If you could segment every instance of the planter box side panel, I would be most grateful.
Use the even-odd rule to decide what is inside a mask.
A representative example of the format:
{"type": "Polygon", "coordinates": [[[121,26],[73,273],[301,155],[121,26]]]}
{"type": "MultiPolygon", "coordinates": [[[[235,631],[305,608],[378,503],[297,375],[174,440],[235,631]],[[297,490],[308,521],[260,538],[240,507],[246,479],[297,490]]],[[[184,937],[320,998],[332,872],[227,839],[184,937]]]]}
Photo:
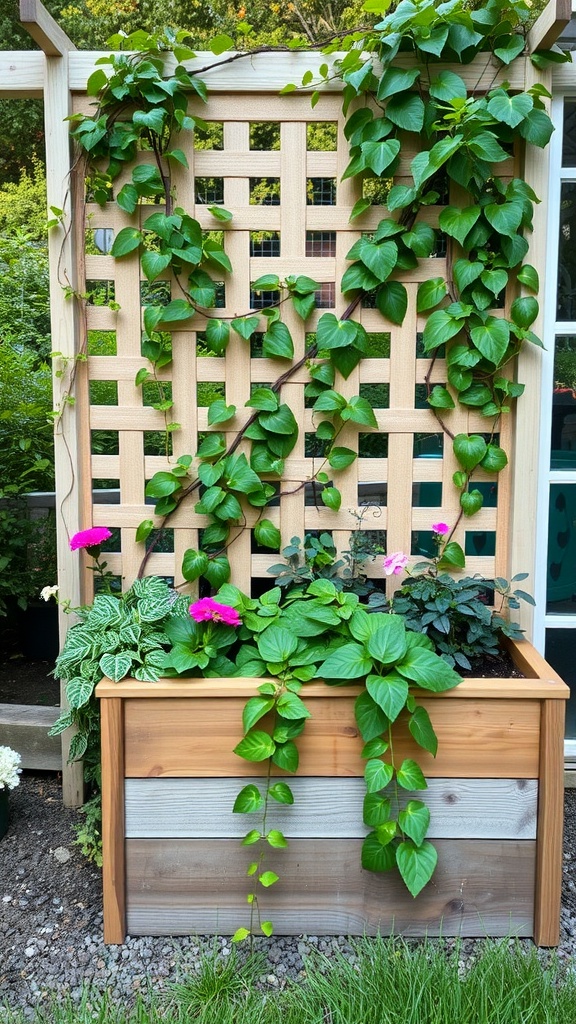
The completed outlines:
{"type": "MultiPolygon", "coordinates": [[[[260,774],[260,765],[247,763],[232,752],[242,736],[242,712],[245,697],[226,698],[166,699],[156,697],[153,701],[137,698],[124,700],[126,750],[125,773],[127,777],[230,777],[260,774]]],[[[396,759],[412,758],[418,761],[427,777],[538,778],[539,765],[540,701],[527,699],[450,699],[443,695],[443,699],[425,698],[421,702],[429,712],[439,740],[438,756],[434,758],[417,746],[405,727],[399,726],[395,740],[396,759]]],[[[362,742],[354,721],[352,698],[328,696],[307,699],[312,716],[298,742],[300,754],[299,776],[363,776],[364,763],[361,757],[362,742]]]]}
{"type": "MultiPolygon", "coordinates": [[[[467,936],[532,935],[535,868],[535,843],[531,841],[438,841],[439,865],[432,881],[414,901],[397,876],[367,873],[360,867],[360,840],[293,840],[287,850],[270,852],[265,868],[276,870],[281,880],[265,894],[265,916],[273,921],[276,934],[385,934],[467,936]]],[[[241,923],[248,923],[246,861],[235,840],[135,840],[126,841],[127,875],[127,925],[130,935],[203,934],[232,934],[241,923]]]]}

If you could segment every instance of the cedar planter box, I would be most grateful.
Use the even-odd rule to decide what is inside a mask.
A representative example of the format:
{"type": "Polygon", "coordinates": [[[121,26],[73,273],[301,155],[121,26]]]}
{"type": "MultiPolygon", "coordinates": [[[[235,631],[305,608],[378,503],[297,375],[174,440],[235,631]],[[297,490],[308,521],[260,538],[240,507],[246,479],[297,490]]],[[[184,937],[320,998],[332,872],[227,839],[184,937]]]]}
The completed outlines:
{"type": "MultiPolygon", "coordinates": [[[[512,655],[527,679],[467,679],[455,689],[435,696],[422,690],[420,701],[428,709],[440,742],[436,760],[416,746],[407,731],[398,730],[395,758],[416,757],[430,783],[425,799],[433,812],[429,836],[438,848],[439,862],[431,881],[415,900],[394,874],[376,875],[361,868],[363,776],[362,745],[352,713],[358,687],[305,684],[305,698],[312,715],[299,741],[300,769],[289,781],[295,795],[294,806],[273,806],[267,824],[281,829],[290,841],[287,849],[266,852],[266,868],[276,870],[281,881],[261,894],[261,907],[278,934],[385,934],[463,936],[531,936],[538,945],[558,944],[562,853],[564,702],[569,690],[528,641],[511,644],[512,655]]],[[[241,709],[263,680],[233,679],[164,680],[157,684],[102,680],[95,693],[101,699],[104,874],[104,938],[109,943],[122,943],[126,935],[231,934],[249,918],[246,896],[252,883],[245,875],[251,852],[238,841],[256,822],[256,816],[231,813],[235,796],[246,781],[263,774],[262,767],[244,761],[232,752],[242,735],[241,709]]]]}

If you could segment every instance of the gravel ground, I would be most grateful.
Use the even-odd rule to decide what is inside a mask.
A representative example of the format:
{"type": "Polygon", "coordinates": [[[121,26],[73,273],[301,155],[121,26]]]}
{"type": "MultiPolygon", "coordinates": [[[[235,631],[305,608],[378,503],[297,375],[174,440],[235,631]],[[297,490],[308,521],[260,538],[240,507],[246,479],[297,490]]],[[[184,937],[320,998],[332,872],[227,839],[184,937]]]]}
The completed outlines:
{"type": "MultiPolygon", "coordinates": [[[[0,1005],[21,1006],[31,1014],[50,992],[68,992],[76,999],[87,981],[125,1002],[150,983],[157,989],[174,979],[181,967],[192,966],[202,951],[206,952],[219,947],[222,955],[230,955],[230,939],[130,937],[124,946],[105,946],[102,939],[101,881],[99,870],[88,864],[74,845],[73,824],[79,820],[79,812],[62,807],[58,780],[54,774],[23,773],[20,785],[10,795],[12,815],[9,831],[0,842],[0,1005]]],[[[302,973],[305,955],[315,948],[328,955],[336,950],[352,953],[345,938],[302,937],[257,939],[258,947],[267,953],[267,966],[261,982],[270,987],[279,987],[287,977],[297,978],[302,973]]],[[[566,790],[566,810],[562,931],[559,956],[571,959],[576,951],[576,851],[576,816],[576,790],[566,790]]],[[[474,939],[463,942],[463,955],[474,950],[474,939]]]]}

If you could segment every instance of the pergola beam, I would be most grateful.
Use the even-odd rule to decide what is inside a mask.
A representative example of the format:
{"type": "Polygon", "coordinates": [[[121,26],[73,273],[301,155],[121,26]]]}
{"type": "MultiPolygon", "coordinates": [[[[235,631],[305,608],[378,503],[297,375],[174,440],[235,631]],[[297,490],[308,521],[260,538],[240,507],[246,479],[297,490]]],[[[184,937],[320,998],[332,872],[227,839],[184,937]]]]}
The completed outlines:
{"type": "Polygon", "coordinates": [[[77,48],[39,0],[20,0],[20,19],[23,26],[47,56],[61,56],[77,48]]]}
{"type": "Polygon", "coordinates": [[[572,0],[550,0],[542,13],[528,33],[527,38],[528,53],[532,53],[537,50],[548,49],[553,46],[564,29],[571,19],[572,9],[572,0]]]}

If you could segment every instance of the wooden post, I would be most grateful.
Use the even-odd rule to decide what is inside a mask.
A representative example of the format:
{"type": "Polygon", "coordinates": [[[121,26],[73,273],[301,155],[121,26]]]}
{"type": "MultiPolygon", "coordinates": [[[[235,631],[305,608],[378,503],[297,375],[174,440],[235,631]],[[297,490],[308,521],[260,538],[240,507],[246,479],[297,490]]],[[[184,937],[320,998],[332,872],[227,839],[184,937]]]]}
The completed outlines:
{"type": "Polygon", "coordinates": [[[106,943],[118,944],[123,942],[126,934],[125,919],[125,868],[124,845],[124,748],[123,701],[119,698],[101,699],[102,812],[103,818],[102,836],[103,852],[103,887],[104,939],[106,943]]]}
{"type": "MultiPolygon", "coordinates": [[[[76,364],[76,329],[74,300],[65,297],[64,286],[76,287],[76,265],[73,241],[70,178],[71,165],[69,129],[65,119],[70,112],[70,97],[68,81],[68,52],[76,48],[38,0],[22,0],[21,15],[24,26],[44,50],[44,95],[47,191],[47,205],[63,211],[62,223],[49,232],[50,296],[52,350],[61,353],[54,361],[53,390],[55,409],[55,462],[58,580],[61,596],[76,606],[82,603],[80,583],[80,559],[69,551],[69,537],[79,529],[78,484],[79,463],[73,407],[68,403],[72,391],[76,364]]],[[[78,806],[84,801],[83,768],[81,762],[67,763],[72,730],[67,730],[62,737],[63,783],[63,801],[66,806],[78,806]]],[[[63,644],[70,618],[60,613],[60,639],[63,644]]],[[[65,690],[61,688],[61,705],[66,708],[65,690]]]]}
{"type": "Polygon", "coordinates": [[[536,878],[534,920],[534,942],[539,946],[556,946],[559,941],[560,908],[561,902],[562,867],[563,811],[564,796],[563,781],[565,704],[563,700],[544,700],[541,705],[539,791],[536,861],[536,878]]]}

